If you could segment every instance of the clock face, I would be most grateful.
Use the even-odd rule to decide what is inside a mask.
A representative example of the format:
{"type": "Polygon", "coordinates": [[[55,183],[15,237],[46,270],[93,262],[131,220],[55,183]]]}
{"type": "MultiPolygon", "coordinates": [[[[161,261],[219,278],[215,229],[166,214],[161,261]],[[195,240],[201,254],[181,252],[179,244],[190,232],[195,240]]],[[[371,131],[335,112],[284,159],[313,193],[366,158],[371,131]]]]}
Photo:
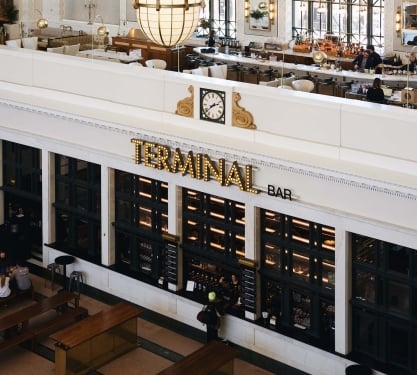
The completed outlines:
{"type": "Polygon", "coordinates": [[[200,117],[201,119],[223,124],[225,123],[225,92],[221,91],[200,88],[200,117]]]}

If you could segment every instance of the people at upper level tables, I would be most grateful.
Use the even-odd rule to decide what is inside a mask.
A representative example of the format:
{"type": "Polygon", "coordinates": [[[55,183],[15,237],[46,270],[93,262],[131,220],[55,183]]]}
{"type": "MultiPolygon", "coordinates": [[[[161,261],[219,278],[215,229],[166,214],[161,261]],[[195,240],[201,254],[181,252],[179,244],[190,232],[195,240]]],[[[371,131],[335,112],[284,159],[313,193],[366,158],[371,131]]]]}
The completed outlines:
{"type": "Polygon", "coordinates": [[[363,50],[365,51],[360,51],[359,53],[353,61],[353,66],[354,70],[357,70],[362,72],[366,69],[365,68],[369,54],[367,50],[363,50]]]}
{"type": "Polygon", "coordinates": [[[402,70],[406,70],[412,72],[416,71],[417,65],[417,57],[415,53],[416,52],[411,52],[408,57],[408,63],[402,66],[401,68],[402,70]]]}
{"type": "Polygon", "coordinates": [[[369,54],[365,65],[365,69],[375,69],[377,74],[382,72],[378,71],[380,72],[376,71],[381,68],[377,67],[382,63],[382,59],[380,55],[376,52],[375,53],[375,49],[373,45],[368,45],[366,51],[367,49],[368,54],[369,54]]]}
{"type": "Polygon", "coordinates": [[[3,274],[1,275],[0,276],[0,298],[4,298],[9,296],[11,294],[11,290],[9,286],[9,284],[10,278],[7,276],[3,274]]]}
{"type": "Polygon", "coordinates": [[[216,43],[215,36],[216,36],[216,32],[215,30],[211,30],[209,36],[208,43],[208,47],[214,47],[216,43]]]}
{"type": "Polygon", "coordinates": [[[380,78],[375,78],[373,82],[372,87],[368,88],[366,96],[368,101],[383,103],[385,99],[384,96],[384,92],[381,87],[381,82],[380,78]]]}

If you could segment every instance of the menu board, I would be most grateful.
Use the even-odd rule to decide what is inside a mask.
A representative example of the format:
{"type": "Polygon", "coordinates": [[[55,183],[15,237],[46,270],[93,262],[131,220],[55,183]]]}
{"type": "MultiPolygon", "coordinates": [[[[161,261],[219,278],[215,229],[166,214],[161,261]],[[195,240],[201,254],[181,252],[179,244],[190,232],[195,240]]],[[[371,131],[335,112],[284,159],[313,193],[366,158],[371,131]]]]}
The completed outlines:
{"type": "Polygon", "coordinates": [[[241,281],[242,288],[242,292],[243,302],[246,310],[252,313],[256,313],[256,272],[255,268],[244,267],[242,271],[242,283],[241,281]]]}
{"type": "Polygon", "coordinates": [[[179,287],[182,282],[179,277],[179,266],[182,262],[182,258],[181,253],[179,250],[179,239],[177,236],[169,234],[163,234],[162,236],[165,241],[165,252],[166,256],[165,260],[166,270],[166,282],[169,290],[178,291],[179,287]]]}

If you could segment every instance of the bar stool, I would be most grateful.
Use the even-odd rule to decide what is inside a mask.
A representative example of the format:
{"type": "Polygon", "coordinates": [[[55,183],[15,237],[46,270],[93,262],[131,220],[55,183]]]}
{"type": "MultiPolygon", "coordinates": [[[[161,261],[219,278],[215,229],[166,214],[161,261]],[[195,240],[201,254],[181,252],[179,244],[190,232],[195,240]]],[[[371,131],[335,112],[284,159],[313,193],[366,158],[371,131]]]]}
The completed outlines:
{"type": "Polygon", "coordinates": [[[345,373],[347,375],[372,375],[372,369],[366,366],[362,365],[354,364],[356,365],[351,365],[347,367],[346,366],[345,373]]]}
{"type": "Polygon", "coordinates": [[[72,271],[70,275],[69,286],[68,290],[71,292],[73,287],[74,287],[74,293],[75,291],[79,294],[77,295],[80,295],[80,290],[81,284],[84,284],[83,273],[79,271],[72,271]]]}
{"type": "MultiPolygon", "coordinates": [[[[54,262],[47,265],[47,271],[49,271],[50,275],[51,287],[52,291],[54,289],[55,275],[55,274],[60,275],[61,275],[61,269],[60,265],[54,262]]],[[[46,277],[45,280],[44,286],[46,287],[47,279],[46,277]]]]}

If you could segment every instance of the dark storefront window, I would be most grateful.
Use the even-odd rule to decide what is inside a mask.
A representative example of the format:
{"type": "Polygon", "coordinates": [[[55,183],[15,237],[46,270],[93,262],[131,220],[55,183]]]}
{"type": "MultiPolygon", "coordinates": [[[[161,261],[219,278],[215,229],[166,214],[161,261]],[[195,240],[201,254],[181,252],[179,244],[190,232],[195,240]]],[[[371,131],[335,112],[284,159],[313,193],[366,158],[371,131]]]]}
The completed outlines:
{"type": "Polygon", "coordinates": [[[370,365],[376,363],[378,368],[387,373],[415,374],[417,369],[415,354],[417,350],[417,319],[416,268],[417,250],[352,233],[352,282],[353,344],[353,358],[362,361],[368,361],[370,365]]]}
{"type": "Polygon", "coordinates": [[[52,245],[60,250],[76,256],[100,264],[101,258],[101,169],[99,165],[61,155],[55,155],[55,202],[54,204],[56,216],[56,243],[52,245]]]}
{"type": "Polygon", "coordinates": [[[334,228],[327,226],[267,210],[260,210],[261,226],[261,264],[262,286],[262,310],[270,316],[267,326],[288,335],[326,349],[334,349],[334,320],[335,254],[335,233],[334,228]]]}
{"type": "Polygon", "coordinates": [[[239,259],[243,259],[245,255],[245,204],[192,190],[183,189],[183,237],[184,259],[184,284],[188,281],[194,282],[194,290],[189,292],[188,297],[203,302],[209,290],[214,290],[225,296],[226,300],[230,300],[236,310],[241,311],[243,300],[239,294],[241,279],[241,268],[239,264],[239,259]]]}
{"type": "Polygon", "coordinates": [[[2,250],[6,251],[11,258],[22,258],[26,259],[32,257],[42,261],[42,186],[41,153],[39,149],[11,142],[3,141],[2,143],[3,153],[2,157],[3,161],[3,185],[1,188],[4,193],[4,216],[5,220],[4,225],[0,226],[0,238],[2,250]]]}
{"type": "Polygon", "coordinates": [[[115,267],[117,271],[148,282],[165,284],[166,272],[165,245],[161,235],[168,231],[168,184],[160,181],[117,170],[115,174],[115,238],[116,260],[115,267]]]}

